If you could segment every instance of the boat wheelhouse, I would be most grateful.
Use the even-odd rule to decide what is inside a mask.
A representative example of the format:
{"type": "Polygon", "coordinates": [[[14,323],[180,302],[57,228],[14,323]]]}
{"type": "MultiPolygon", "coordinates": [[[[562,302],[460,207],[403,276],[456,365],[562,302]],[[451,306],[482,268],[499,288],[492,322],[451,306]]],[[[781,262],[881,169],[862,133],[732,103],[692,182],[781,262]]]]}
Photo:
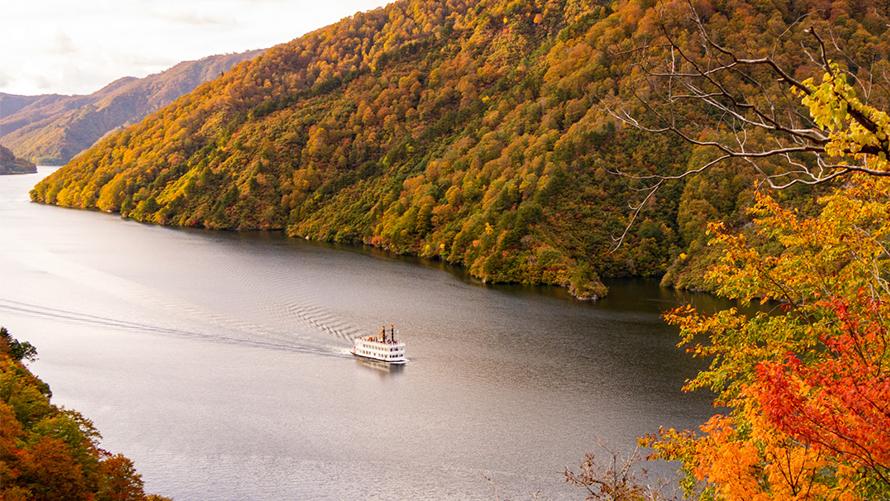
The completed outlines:
{"type": "Polygon", "coordinates": [[[367,336],[354,339],[354,345],[351,351],[354,356],[385,362],[392,364],[403,364],[407,362],[405,355],[405,343],[395,339],[395,330],[392,325],[388,333],[384,326],[378,335],[374,336],[367,336]]]}

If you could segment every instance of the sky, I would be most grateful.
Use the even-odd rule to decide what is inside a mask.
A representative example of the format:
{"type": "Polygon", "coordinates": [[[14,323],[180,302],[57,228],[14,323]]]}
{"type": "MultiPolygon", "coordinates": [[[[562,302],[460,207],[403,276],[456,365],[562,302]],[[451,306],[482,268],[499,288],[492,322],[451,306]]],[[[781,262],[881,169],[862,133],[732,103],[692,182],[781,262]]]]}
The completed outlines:
{"type": "Polygon", "coordinates": [[[125,76],[141,77],[164,70],[181,61],[197,59],[209,55],[265,48],[284,42],[358,12],[383,6],[392,0],[0,0],[0,92],[28,95],[51,93],[70,94],[86,94],[94,92],[112,81],[125,76]]]}

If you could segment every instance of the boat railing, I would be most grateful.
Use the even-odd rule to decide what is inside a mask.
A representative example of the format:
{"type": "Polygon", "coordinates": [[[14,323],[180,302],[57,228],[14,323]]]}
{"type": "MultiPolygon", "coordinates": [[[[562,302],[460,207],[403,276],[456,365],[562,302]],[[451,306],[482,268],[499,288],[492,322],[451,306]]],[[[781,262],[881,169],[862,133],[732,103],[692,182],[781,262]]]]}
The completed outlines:
{"type": "Polygon", "coordinates": [[[392,345],[405,344],[398,340],[394,340],[390,339],[382,340],[377,336],[366,336],[366,337],[359,338],[363,341],[372,342],[380,344],[392,345]]]}

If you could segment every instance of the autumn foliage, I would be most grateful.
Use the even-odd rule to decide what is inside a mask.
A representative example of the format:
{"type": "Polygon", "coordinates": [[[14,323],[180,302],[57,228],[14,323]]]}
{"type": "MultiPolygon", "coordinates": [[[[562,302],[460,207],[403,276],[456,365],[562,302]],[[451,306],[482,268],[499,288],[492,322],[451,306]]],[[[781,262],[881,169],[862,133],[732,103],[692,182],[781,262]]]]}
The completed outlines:
{"type": "Polygon", "coordinates": [[[711,358],[711,365],[688,384],[687,389],[707,388],[717,394],[716,404],[731,408],[731,413],[714,415],[697,433],[668,430],[647,440],[659,457],[679,460],[687,474],[687,492],[733,500],[746,497],[757,499],[875,499],[890,493],[890,361],[888,357],[888,270],[887,239],[890,234],[890,184],[886,180],[860,177],[821,200],[824,208],[818,217],[804,218],[782,208],[766,195],[760,195],[754,208],[757,245],[714,224],[714,244],[722,247],[724,261],[709,274],[723,295],[746,302],[757,299],[773,309],[748,315],[734,308],[707,315],[686,307],[672,311],[666,319],[681,328],[683,342],[694,355],[711,358]]]}
{"type": "Polygon", "coordinates": [[[756,383],[751,390],[768,421],[781,431],[801,442],[811,444],[814,449],[848,459],[853,465],[870,469],[884,477],[890,465],[890,379],[885,363],[888,347],[888,308],[868,297],[859,297],[857,302],[852,304],[838,298],[824,305],[833,314],[838,325],[836,336],[823,336],[820,340],[827,354],[817,362],[807,365],[797,354],[789,353],[785,362],[764,362],[758,365],[756,383]]]}
{"type": "Polygon", "coordinates": [[[100,448],[98,442],[100,435],[91,422],[75,411],[51,405],[49,387],[29,371],[22,361],[35,358],[37,353],[30,344],[16,340],[4,328],[0,328],[0,499],[7,501],[46,500],[134,501],[143,500],[163,501],[163,497],[144,494],[142,480],[129,459],[120,454],[114,455],[100,448]]]}
{"type": "MultiPolygon", "coordinates": [[[[697,432],[668,430],[646,440],[658,457],[680,461],[686,476],[684,484],[688,494],[708,499],[886,499],[890,494],[890,269],[890,163],[885,152],[890,142],[890,115],[861,102],[841,73],[825,76],[819,84],[806,80],[816,91],[804,100],[814,119],[829,136],[829,145],[844,145],[834,150],[855,157],[874,173],[849,176],[819,200],[820,212],[810,216],[784,207],[768,193],[758,193],[752,209],[753,228],[748,232],[731,231],[718,222],[710,226],[711,243],[723,258],[708,274],[719,294],[745,305],[756,300],[770,311],[747,312],[734,308],[707,315],[687,306],[670,312],[665,318],[681,329],[682,343],[693,355],[711,359],[710,366],[687,384],[687,389],[708,388],[717,395],[716,404],[730,409],[713,417],[697,432]],[[869,117],[869,128],[862,127],[853,114],[869,117]]],[[[838,165],[844,166],[842,154],[836,153],[838,165]]]]}

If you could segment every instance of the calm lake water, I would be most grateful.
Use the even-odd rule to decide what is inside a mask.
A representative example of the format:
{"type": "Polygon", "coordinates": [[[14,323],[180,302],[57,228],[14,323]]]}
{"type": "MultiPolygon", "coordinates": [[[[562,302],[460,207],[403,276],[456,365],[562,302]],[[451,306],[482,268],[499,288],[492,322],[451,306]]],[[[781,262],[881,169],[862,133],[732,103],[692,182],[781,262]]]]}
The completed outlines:
{"type": "Polygon", "coordinates": [[[614,283],[609,298],[597,304],[578,303],[554,289],[482,286],[454,270],[431,263],[262,235],[177,230],[139,224],[101,213],[61,209],[28,203],[28,190],[52,169],[43,167],[37,175],[0,177],[0,323],[38,347],[40,358],[31,368],[53,388],[55,403],[79,409],[102,430],[104,447],[134,459],[148,490],[184,500],[299,499],[491,499],[495,497],[560,499],[584,497],[564,484],[561,473],[603,442],[620,450],[632,450],[635,437],[663,426],[695,426],[712,413],[707,394],[683,395],[679,388],[698,366],[674,346],[678,335],[659,320],[659,312],[683,301],[708,302],[707,296],[680,296],[647,281],[614,283]],[[351,358],[349,338],[378,330],[382,322],[395,323],[407,345],[410,362],[403,370],[392,372],[351,358]]]}

